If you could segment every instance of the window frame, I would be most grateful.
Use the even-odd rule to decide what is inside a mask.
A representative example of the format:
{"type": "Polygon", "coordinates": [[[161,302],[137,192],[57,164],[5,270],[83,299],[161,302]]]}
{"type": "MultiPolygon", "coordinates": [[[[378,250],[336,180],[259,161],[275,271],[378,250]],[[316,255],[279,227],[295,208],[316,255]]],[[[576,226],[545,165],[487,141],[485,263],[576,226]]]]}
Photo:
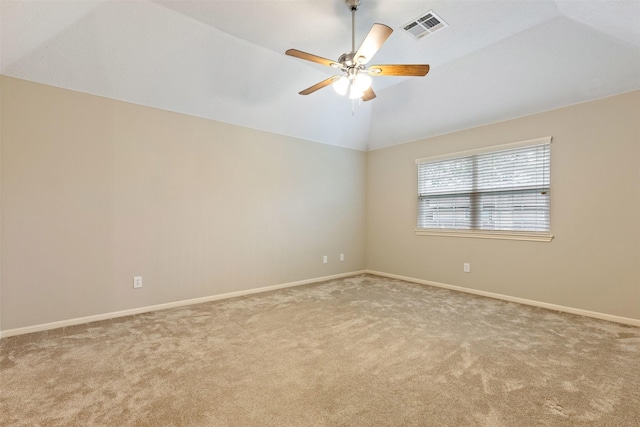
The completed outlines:
{"type": "MultiPolygon", "coordinates": [[[[421,236],[430,236],[492,239],[549,242],[555,237],[551,233],[551,229],[547,232],[503,230],[461,229],[445,228],[441,229],[431,228],[418,228],[416,220],[416,225],[415,234],[421,236]]],[[[552,136],[545,137],[498,145],[485,147],[477,149],[421,158],[415,160],[416,168],[416,176],[420,175],[418,167],[422,163],[447,160],[472,156],[482,154],[537,145],[549,144],[551,150],[552,136]]],[[[420,196],[418,188],[416,188],[417,197],[416,214],[418,217],[420,206],[420,196]]],[[[551,216],[551,195],[550,193],[549,206],[549,216],[551,216]]],[[[551,182],[549,182],[549,188],[551,188],[551,182]]]]}

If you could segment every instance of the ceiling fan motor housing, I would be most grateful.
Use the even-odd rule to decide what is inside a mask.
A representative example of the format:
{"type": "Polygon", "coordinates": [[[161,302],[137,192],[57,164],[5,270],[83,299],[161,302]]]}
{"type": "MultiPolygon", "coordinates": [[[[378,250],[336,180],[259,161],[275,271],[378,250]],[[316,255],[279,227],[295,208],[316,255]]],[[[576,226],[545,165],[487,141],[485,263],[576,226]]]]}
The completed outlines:
{"type": "Polygon", "coordinates": [[[353,66],[355,64],[354,60],[355,52],[348,52],[343,54],[339,57],[338,62],[345,68],[349,68],[353,66]]]}

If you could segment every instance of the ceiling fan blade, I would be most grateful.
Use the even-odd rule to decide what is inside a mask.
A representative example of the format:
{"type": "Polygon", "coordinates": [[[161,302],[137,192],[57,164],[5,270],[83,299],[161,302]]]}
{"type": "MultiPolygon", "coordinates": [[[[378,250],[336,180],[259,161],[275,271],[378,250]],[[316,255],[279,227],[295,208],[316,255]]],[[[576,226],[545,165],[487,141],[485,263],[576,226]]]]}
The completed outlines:
{"type": "Polygon", "coordinates": [[[301,95],[307,95],[312,93],[318,90],[331,84],[337,80],[341,78],[341,76],[333,76],[320,82],[298,93],[301,95]]]}
{"type": "Polygon", "coordinates": [[[429,72],[430,66],[427,64],[415,64],[413,65],[407,64],[397,65],[371,65],[367,71],[370,75],[375,76],[425,76],[429,72]]]}
{"type": "Polygon", "coordinates": [[[340,64],[334,61],[321,57],[294,49],[290,49],[285,52],[286,56],[287,55],[299,58],[305,60],[336,68],[340,68],[340,64]]]}
{"type": "Polygon", "coordinates": [[[391,28],[383,24],[375,23],[372,27],[362,44],[354,56],[355,61],[361,64],[366,64],[374,55],[390,35],[393,31],[391,28]]]}
{"type": "Polygon", "coordinates": [[[365,102],[373,99],[377,96],[376,95],[372,88],[370,87],[366,90],[365,90],[363,95],[361,99],[365,102]]]}

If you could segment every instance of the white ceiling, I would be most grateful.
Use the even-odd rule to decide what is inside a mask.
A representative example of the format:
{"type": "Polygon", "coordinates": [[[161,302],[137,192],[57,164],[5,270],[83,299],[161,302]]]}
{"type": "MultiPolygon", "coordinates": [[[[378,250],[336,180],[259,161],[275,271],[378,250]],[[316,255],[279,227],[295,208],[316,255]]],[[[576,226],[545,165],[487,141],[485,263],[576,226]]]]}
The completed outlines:
{"type": "Polygon", "coordinates": [[[362,150],[378,148],[543,111],[624,92],[640,89],[640,0],[600,1],[557,0],[491,1],[363,0],[356,17],[356,46],[364,39],[373,22],[385,23],[395,30],[370,63],[429,63],[432,69],[426,77],[375,77],[373,85],[378,98],[359,105],[339,96],[329,87],[304,97],[296,93],[336,73],[333,69],[284,55],[289,47],[333,59],[351,48],[351,16],[343,0],[117,1],[0,0],[0,72],[4,75],[310,140],[362,150]],[[418,41],[402,31],[402,25],[432,9],[450,26],[418,41]]]}

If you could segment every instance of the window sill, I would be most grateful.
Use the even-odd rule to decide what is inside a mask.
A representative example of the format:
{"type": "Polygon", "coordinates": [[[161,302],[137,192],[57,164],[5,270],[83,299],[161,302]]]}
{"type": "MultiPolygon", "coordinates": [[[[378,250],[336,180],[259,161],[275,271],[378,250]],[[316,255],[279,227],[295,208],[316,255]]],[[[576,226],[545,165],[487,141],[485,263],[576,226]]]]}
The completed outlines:
{"type": "Polygon", "coordinates": [[[460,231],[431,229],[415,229],[416,235],[423,236],[455,237],[468,238],[498,239],[505,240],[535,241],[536,242],[549,242],[555,237],[550,234],[529,233],[523,232],[520,233],[516,232],[481,231],[461,230],[460,231]]]}

